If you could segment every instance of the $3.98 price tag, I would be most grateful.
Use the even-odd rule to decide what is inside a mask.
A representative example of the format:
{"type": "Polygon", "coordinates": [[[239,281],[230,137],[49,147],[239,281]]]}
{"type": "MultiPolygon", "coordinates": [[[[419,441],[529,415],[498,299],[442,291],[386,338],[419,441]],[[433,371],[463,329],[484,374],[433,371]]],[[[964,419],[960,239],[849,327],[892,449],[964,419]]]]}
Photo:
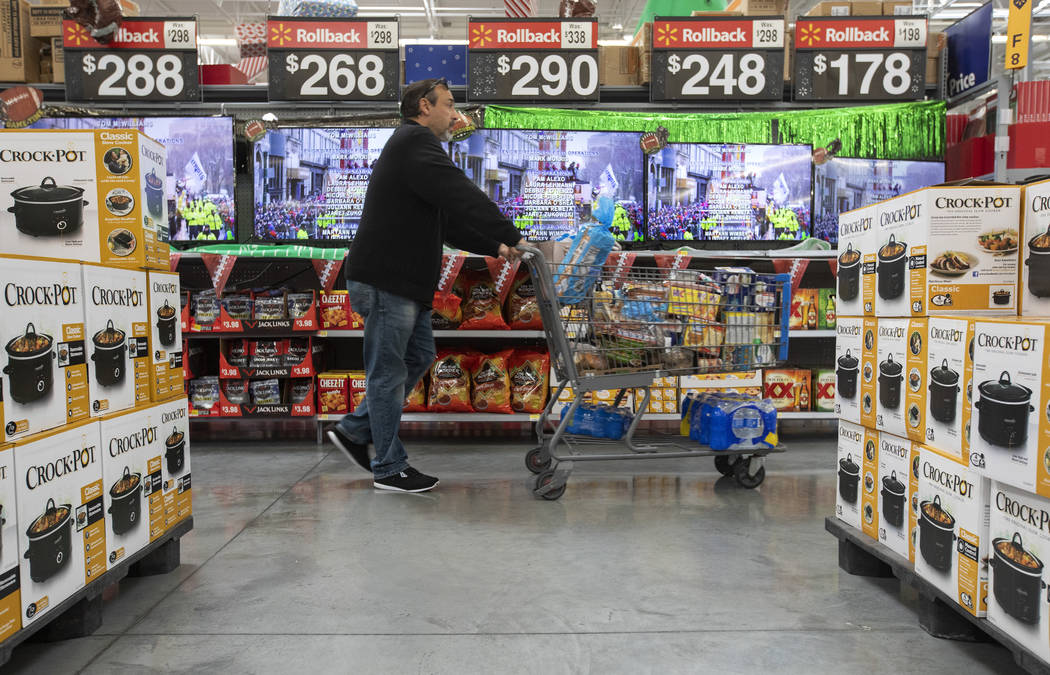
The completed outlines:
{"type": "Polygon", "coordinates": [[[387,101],[397,99],[400,65],[398,61],[399,26],[397,19],[345,20],[319,21],[289,17],[270,17],[268,23],[269,99],[275,100],[387,101]]]}
{"type": "Polygon", "coordinates": [[[63,21],[63,36],[67,99],[73,101],[142,100],[147,101],[191,101],[200,99],[199,74],[197,62],[197,28],[195,19],[154,19],[141,17],[125,19],[110,44],[103,45],[94,40],[83,26],[72,21],[63,21]]]}

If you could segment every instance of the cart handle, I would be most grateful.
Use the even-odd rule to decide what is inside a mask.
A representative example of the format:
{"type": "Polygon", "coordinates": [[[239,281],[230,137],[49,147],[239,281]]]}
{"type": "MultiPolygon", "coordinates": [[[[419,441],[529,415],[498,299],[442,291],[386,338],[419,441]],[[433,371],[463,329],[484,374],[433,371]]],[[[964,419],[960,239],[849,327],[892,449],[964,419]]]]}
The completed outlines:
{"type": "Polygon", "coordinates": [[[536,258],[536,263],[542,265],[546,264],[545,257],[540,249],[527,243],[519,243],[514,247],[525,256],[536,258]]]}

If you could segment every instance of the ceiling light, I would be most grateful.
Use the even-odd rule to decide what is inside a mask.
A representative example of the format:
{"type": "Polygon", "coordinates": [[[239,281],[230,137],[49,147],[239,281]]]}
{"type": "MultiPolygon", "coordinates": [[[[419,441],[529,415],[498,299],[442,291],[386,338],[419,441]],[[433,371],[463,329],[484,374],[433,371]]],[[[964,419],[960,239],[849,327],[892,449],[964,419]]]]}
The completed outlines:
{"type": "Polygon", "coordinates": [[[611,26],[611,30],[616,31],[622,31],[624,26],[620,23],[616,23],[611,26]]]}
{"type": "Polygon", "coordinates": [[[214,47],[219,46],[235,46],[239,43],[235,38],[223,37],[198,37],[198,44],[204,46],[210,46],[214,47]]]}

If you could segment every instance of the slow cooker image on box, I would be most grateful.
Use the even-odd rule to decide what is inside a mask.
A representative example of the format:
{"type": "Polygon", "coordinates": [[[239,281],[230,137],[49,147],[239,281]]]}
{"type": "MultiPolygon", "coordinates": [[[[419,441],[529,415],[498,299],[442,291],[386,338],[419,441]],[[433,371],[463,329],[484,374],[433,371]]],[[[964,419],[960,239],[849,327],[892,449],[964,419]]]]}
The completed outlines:
{"type": "Polygon", "coordinates": [[[951,568],[955,537],[954,532],[955,518],[941,507],[939,495],[935,495],[933,501],[921,501],[919,526],[920,532],[920,552],[927,564],[936,569],[947,573],[951,568]]]}
{"type": "Polygon", "coordinates": [[[1031,294],[1038,297],[1050,297],[1050,226],[1047,231],[1034,236],[1028,243],[1029,255],[1024,264],[1028,267],[1028,289],[1031,294]]]}
{"type": "Polygon", "coordinates": [[[84,189],[76,186],[59,186],[53,177],[45,177],[39,186],[29,186],[18,188],[11,193],[15,204],[7,209],[14,214],[16,228],[23,233],[33,236],[58,236],[77,231],[83,227],[83,207],[89,203],[83,199],[84,189]]]}
{"type": "Polygon", "coordinates": [[[8,365],[4,367],[4,371],[9,377],[9,394],[12,399],[23,405],[39,400],[51,392],[53,381],[53,361],[56,357],[53,347],[53,338],[49,335],[37,333],[33,323],[28,323],[25,332],[9,341],[6,346],[8,365]]]}
{"type": "Polygon", "coordinates": [[[944,423],[952,423],[956,418],[957,397],[960,392],[959,381],[960,377],[958,373],[949,367],[946,357],[940,366],[933,368],[930,373],[930,382],[928,391],[929,397],[929,407],[931,415],[935,420],[944,423]]]}
{"type": "Polygon", "coordinates": [[[157,175],[155,169],[151,169],[145,178],[145,188],[147,208],[150,214],[157,218],[161,216],[164,198],[164,187],[162,177],[157,175]]]}
{"type": "Polygon", "coordinates": [[[126,466],[122,476],[111,487],[109,491],[112,501],[108,513],[110,514],[113,532],[118,535],[124,534],[134,528],[140,520],[142,487],[141,474],[130,472],[130,468],[126,466]]]}
{"type": "Polygon", "coordinates": [[[978,387],[981,397],[974,405],[980,412],[978,430],[981,437],[991,445],[1008,448],[1023,446],[1027,442],[1029,417],[1034,408],[1030,403],[1033,391],[1024,385],[1012,383],[1009,373],[1003,370],[999,379],[982,382],[978,387]]]}
{"type": "Polygon", "coordinates": [[[855,250],[851,241],[844,252],[840,254],[838,262],[838,296],[840,300],[849,301],[853,300],[859,295],[860,279],[860,271],[862,254],[859,250],[855,250]]]}
{"type": "Polygon", "coordinates": [[[839,465],[839,492],[844,501],[851,503],[857,503],[860,466],[854,461],[849,453],[845,459],[840,460],[839,465]]]}
{"type": "Polygon", "coordinates": [[[164,305],[157,309],[157,319],[158,337],[162,346],[169,347],[175,344],[176,326],[176,321],[179,320],[176,309],[165,300],[164,305]]]}
{"type": "Polygon", "coordinates": [[[991,561],[994,570],[993,587],[993,595],[996,601],[1005,612],[1020,621],[1030,624],[1036,624],[1040,621],[1041,606],[1044,601],[1043,589],[1047,587],[1042,580],[1043,564],[1039,558],[1024,549],[1020,533],[1015,532],[1011,539],[997,538],[993,540],[993,557],[991,561]]]}
{"type": "Polygon", "coordinates": [[[125,378],[127,345],[125,332],[114,327],[112,319],[109,319],[106,328],[95,333],[92,339],[94,350],[91,358],[95,365],[95,379],[101,386],[114,386],[120,384],[125,378]]]}
{"type": "Polygon", "coordinates": [[[894,527],[898,528],[902,527],[904,514],[906,486],[897,479],[895,471],[891,471],[891,475],[883,478],[883,485],[881,493],[883,500],[882,516],[884,520],[894,527]]]}
{"type": "Polygon", "coordinates": [[[901,387],[903,380],[903,364],[894,361],[891,354],[886,360],[880,363],[879,368],[880,373],[878,383],[880,404],[886,409],[896,409],[900,406],[901,392],[901,387]]]}
{"type": "Polygon", "coordinates": [[[850,350],[847,349],[846,354],[837,359],[837,381],[836,385],[838,393],[844,398],[851,399],[855,397],[857,389],[857,380],[859,372],[859,359],[851,354],[850,350]]]}
{"type": "Polygon", "coordinates": [[[23,557],[29,560],[31,579],[37,583],[42,583],[58,572],[67,564],[71,554],[72,508],[70,504],[56,505],[53,499],[49,499],[44,513],[35,520],[26,531],[29,541],[28,548],[23,557]]]}
{"type": "Polygon", "coordinates": [[[185,437],[184,433],[175,428],[166,440],[165,445],[166,449],[165,456],[168,471],[170,475],[175,475],[183,470],[185,463],[185,437]]]}
{"type": "Polygon", "coordinates": [[[895,235],[891,234],[888,242],[878,250],[877,286],[878,294],[882,299],[891,300],[899,297],[904,293],[906,272],[907,254],[907,243],[895,241],[895,235]]]}

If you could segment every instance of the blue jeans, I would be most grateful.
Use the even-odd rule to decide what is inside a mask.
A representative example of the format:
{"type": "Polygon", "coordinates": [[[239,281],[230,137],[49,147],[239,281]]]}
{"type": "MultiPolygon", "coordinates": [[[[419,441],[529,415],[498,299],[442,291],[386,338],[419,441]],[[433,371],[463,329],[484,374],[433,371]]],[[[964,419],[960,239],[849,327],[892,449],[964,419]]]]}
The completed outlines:
{"type": "Polygon", "coordinates": [[[371,464],[375,479],[380,479],[395,475],[408,467],[407,455],[398,434],[405,397],[431,366],[436,357],[431,322],[431,310],[417,302],[359,282],[349,281],[347,285],[351,307],[364,318],[364,362],[366,373],[366,394],[361,404],[350,414],[343,417],[337,425],[353,442],[374,444],[376,455],[371,464]]]}

